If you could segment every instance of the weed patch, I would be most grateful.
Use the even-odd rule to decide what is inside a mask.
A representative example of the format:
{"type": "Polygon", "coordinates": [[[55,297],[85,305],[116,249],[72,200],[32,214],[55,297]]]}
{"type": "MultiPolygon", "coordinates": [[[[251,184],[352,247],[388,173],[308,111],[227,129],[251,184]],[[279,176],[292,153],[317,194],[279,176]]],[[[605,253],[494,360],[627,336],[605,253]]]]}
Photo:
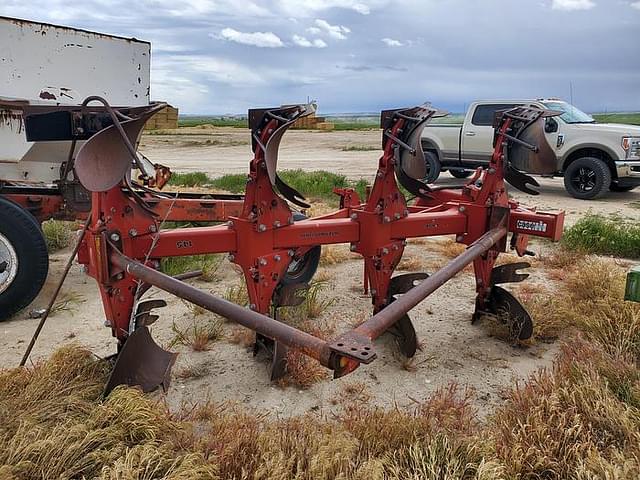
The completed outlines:
{"type": "Polygon", "coordinates": [[[215,254],[176,257],[166,257],[161,260],[161,268],[162,272],[170,276],[174,276],[185,273],[201,270],[203,274],[197,278],[210,282],[216,280],[219,269],[222,262],[222,256],[215,254]]]}
{"type": "Polygon", "coordinates": [[[194,320],[185,327],[178,326],[174,321],[172,325],[172,330],[174,337],[169,346],[181,345],[189,347],[194,351],[203,351],[208,350],[210,343],[222,337],[222,321],[217,318],[208,318],[210,319],[194,320]]]}
{"type": "Polygon", "coordinates": [[[635,259],[640,259],[640,226],[636,223],[631,223],[619,218],[607,218],[597,215],[586,215],[571,227],[565,230],[562,241],[563,245],[568,249],[579,250],[589,253],[604,255],[611,255],[635,259]]]}
{"type": "Polygon", "coordinates": [[[69,247],[73,242],[75,233],[78,229],[78,225],[74,222],[54,220],[49,220],[42,223],[42,229],[47,247],[50,253],[69,247]]]}
{"type": "Polygon", "coordinates": [[[204,186],[212,183],[212,181],[205,172],[188,172],[186,173],[172,173],[171,177],[169,181],[169,185],[189,187],[204,186]]]}

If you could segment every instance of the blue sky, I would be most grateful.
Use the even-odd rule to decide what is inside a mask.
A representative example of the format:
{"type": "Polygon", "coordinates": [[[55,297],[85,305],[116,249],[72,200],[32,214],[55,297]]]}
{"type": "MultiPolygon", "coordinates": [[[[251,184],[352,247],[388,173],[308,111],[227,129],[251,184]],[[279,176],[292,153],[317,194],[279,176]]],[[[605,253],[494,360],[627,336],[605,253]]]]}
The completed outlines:
{"type": "Polygon", "coordinates": [[[0,14],[144,39],[152,42],[152,98],[176,104],[183,113],[244,113],[248,108],[317,99],[322,112],[375,112],[381,109],[430,101],[442,109],[461,111],[468,102],[481,98],[532,98],[546,96],[569,97],[569,83],[573,85],[574,104],[588,111],[640,110],[640,0],[265,0],[259,1],[207,0],[180,1],[170,0],[107,1],[103,0],[1,0],[0,14]]]}

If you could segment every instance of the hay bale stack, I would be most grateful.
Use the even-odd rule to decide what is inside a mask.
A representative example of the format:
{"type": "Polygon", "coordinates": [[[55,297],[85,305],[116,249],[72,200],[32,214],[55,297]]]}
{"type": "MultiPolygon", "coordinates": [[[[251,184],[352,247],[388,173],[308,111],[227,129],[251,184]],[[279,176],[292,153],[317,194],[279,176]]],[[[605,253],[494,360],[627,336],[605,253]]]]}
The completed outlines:
{"type": "Polygon", "coordinates": [[[334,124],[326,121],[325,117],[319,117],[315,113],[301,118],[296,121],[292,128],[295,129],[312,129],[329,131],[334,129],[334,124]]]}
{"type": "Polygon", "coordinates": [[[178,128],[178,109],[168,104],[165,108],[159,111],[145,123],[145,130],[172,129],[178,128]]]}

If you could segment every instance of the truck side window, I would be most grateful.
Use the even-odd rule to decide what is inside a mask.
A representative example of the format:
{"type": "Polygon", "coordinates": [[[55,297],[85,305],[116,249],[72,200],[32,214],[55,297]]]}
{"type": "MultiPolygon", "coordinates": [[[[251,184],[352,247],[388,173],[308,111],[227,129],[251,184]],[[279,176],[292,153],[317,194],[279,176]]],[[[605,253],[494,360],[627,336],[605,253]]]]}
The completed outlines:
{"type": "Polygon", "coordinates": [[[477,106],[474,113],[472,117],[471,123],[476,126],[492,126],[494,118],[496,111],[503,110],[507,110],[515,107],[517,105],[511,104],[484,104],[477,106]]]}

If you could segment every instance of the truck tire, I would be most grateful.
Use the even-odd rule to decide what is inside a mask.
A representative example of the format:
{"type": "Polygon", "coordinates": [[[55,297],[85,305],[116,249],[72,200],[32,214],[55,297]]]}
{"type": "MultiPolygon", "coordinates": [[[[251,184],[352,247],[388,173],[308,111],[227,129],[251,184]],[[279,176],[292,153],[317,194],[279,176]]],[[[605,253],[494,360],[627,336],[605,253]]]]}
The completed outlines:
{"type": "MultiPolygon", "coordinates": [[[[300,258],[291,262],[280,283],[282,286],[294,284],[307,283],[311,281],[316,272],[319,265],[321,253],[321,246],[319,245],[313,247],[304,255],[300,258]]],[[[307,217],[303,214],[299,212],[294,212],[293,217],[295,221],[305,220],[307,217]]]]}
{"type": "Polygon", "coordinates": [[[473,172],[468,170],[458,169],[449,169],[450,174],[456,178],[462,179],[467,178],[472,175],[473,172]]]}
{"type": "Polygon", "coordinates": [[[422,180],[427,184],[435,182],[439,176],[441,172],[441,163],[438,158],[437,154],[431,151],[425,151],[424,153],[426,172],[425,178],[422,180]]]}
{"type": "Polygon", "coordinates": [[[628,192],[636,188],[638,187],[634,185],[621,186],[614,182],[612,182],[609,188],[611,192],[628,192]]]}
{"type": "Polygon", "coordinates": [[[574,161],[569,165],[564,173],[564,182],[565,188],[569,194],[575,198],[589,200],[601,197],[608,192],[611,184],[612,176],[610,169],[604,161],[595,157],[583,157],[574,161]]]}
{"type": "Polygon", "coordinates": [[[48,252],[45,240],[39,224],[31,214],[19,206],[3,198],[0,198],[0,321],[6,320],[14,314],[31,303],[40,291],[46,279],[48,271],[48,252]]]}

